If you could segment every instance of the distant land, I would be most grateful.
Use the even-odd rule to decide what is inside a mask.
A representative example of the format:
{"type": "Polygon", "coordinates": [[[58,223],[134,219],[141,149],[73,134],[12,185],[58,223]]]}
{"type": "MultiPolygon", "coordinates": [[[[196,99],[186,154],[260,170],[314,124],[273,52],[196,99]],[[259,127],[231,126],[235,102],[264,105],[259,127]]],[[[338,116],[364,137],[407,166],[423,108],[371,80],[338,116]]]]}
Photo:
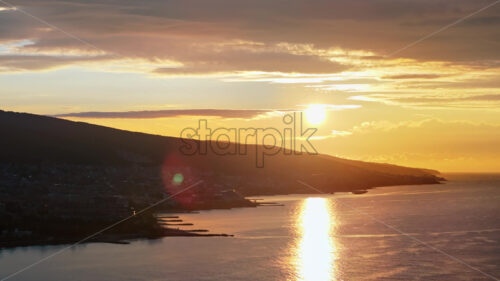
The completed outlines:
{"type": "MultiPolygon", "coordinates": [[[[326,155],[287,155],[282,151],[276,155],[267,157],[263,168],[255,168],[255,145],[246,145],[247,155],[217,155],[209,149],[206,155],[183,155],[179,149],[184,143],[178,138],[132,132],[79,122],[38,115],[0,111],[0,236],[4,242],[0,247],[20,244],[38,243],[68,241],[128,216],[141,209],[191,184],[203,180],[201,184],[162,204],[157,210],[170,211],[188,211],[204,209],[256,206],[257,204],[244,198],[246,196],[300,193],[315,193],[297,182],[301,180],[327,193],[362,190],[382,186],[426,184],[438,184],[442,179],[437,171],[344,159],[326,155]]],[[[196,235],[177,231],[165,233],[165,228],[158,226],[152,212],[117,228],[114,232],[131,236],[196,235]]]]}

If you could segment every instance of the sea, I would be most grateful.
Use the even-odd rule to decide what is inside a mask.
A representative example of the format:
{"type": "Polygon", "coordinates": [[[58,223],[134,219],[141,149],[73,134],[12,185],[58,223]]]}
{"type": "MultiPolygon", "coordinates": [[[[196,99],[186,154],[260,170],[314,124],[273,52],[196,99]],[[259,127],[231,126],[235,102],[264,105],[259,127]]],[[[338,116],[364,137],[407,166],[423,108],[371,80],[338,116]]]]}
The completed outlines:
{"type": "Polygon", "coordinates": [[[277,202],[279,206],[202,211],[198,213],[178,214],[184,223],[193,223],[193,226],[178,226],[182,229],[207,229],[211,233],[225,233],[234,237],[167,237],[151,240],[132,240],[130,244],[86,243],[64,250],[68,245],[20,247],[0,250],[0,280],[43,280],[47,281],[100,280],[118,281],[203,280],[302,280],[306,281],[345,280],[500,280],[500,174],[448,174],[445,184],[381,187],[359,195],[349,193],[292,195],[256,197],[264,202],[277,202]]]}

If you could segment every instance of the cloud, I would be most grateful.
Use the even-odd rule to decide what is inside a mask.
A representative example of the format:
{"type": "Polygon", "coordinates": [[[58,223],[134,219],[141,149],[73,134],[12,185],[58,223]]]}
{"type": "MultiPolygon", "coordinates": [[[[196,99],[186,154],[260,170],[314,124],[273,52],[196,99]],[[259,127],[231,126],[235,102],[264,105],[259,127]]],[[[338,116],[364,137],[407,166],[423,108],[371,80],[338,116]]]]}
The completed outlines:
{"type": "MultiPolygon", "coordinates": [[[[141,119],[166,118],[189,116],[204,116],[226,118],[236,118],[249,119],[269,115],[283,114],[289,112],[300,112],[306,109],[310,105],[297,105],[297,108],[271,109],[178,109],[156,110],[132,111],[110,112],[81,112],[58,114],[52,115],[55,117],[97,118],[98,119],[105,118],[141,119]]],[[[356,109],[362,107],[359,105],[345,105],[324,104],[320,105],[327,111],[334,111],[350,109],[356,109]]]]}
{"type": "Polygon", "coordinates": [[[380,78],[387,79],[432,79],[444,77],[446,75],[436,74],[402,74],[398,75],[394,75],[384,76],[380,78]]]}
{"type": "Polygon", "coordinates": [[[225,73],[251,71],[278,72],[293,73],[336,73],[348,69],[347,66],[327,60],[317,56],[307,55],[300,55],[276,52],[257,52],[235,51],[228,50],[222,54],[217,53],[213,54],[207,54],[197,60],[183,61],[184,67],[159,68],[154,71],[155,73],[166,74],[194,74],[217,73],[225,73]]]}
{"type": "Polygon", "coordinates": [[[334,136],[348,136],[352,134],[352,132],[348,131],[344,131],[332,130],[331,134],[334,136]]]}
{"type": "Polygon", "coordinates": [[[60,114],[54,115],[54,117],[66,117],[89,118],[112,118],[135,119],[167,118],[173,117],[194,116],[207,116],[227,118],[252,118],[271,112],[270,110],[254,110],[250,109],[248,110],[214,109],[171,109],[169,110],[139,111],[109,112],[84,112],[60,114]]]}
{"type": "Polygon", "coordinates": [[[17,10],[15,9],[17,8],[8,7],[0,7],[0,12],[5,11],[17,10]]]}
{"type": "Polygon", "coordinates": [[[95,62],[107,60],[108,58],[104,56],[65,56],[43,55],[0,55],[0,72],[9,72],[28,71],[47,70],[64,66],[69,65],[95,62]]]}
{"type": "MultiPolygon", "coordinates": [[[[414,64],[393,67],[393,69],[381,67],[372,69],[373,77],[379,77],[379,83],[366,82],[366,88],[357,91],[356,96],[349,97],[350,100],[381,103],[389,105],[404,106],[410,108],[433,108],[474,109],[481,108],[495,110],[499,109],[500,82],[498,78],[500,68],[468,67],[432,62],[428,63],[414,64]],[[387,75],[390,71],[398,74],[387,75]],[[433,69],[433,73],[428,71],[433,69]]],[[[316,86],[324,89],[328,89],[326,84],[316,86]]]]}
{"type": "Polygon", "coordinates": [[[498,110],[500,105],[500,94],[468,94],[449,92],[440,94],[418,93],[395,94],[391,93],[383,94],[373,94],[348,97],[351,100],[382,103],[392,105],[399,105],[409,107],[427,108],[456,109],[458,108],[463,109],[485,109],[498,110]]]}
{"type": "Polygon", "coordinates": [[[296,105],[302,109],[306,109],[310,107],[311,106],[316,106],[325,110],[329,111],[333,111],[349,109],[356,109],[361,108],[361,105],[349,104],[345,104],[341,105],[337,104],[304,104],[300,105],[296,105]]]}
{"type": "MultiPolygon", "coordinates": [[[[251,71],[310,73],[336,73],[353,67],[345,57],[332,54],[327,50],[338,49],[371,53],[356,57],[375,62],[385,55],[431,32],[488,4],[486,0],[473,1],[463,0],[446,2],[429,0],[390,1],[386,0],[336,1],[313,0],[305,2],[300,0],[280,1],[256,0],[251,2],[244,0],[216,0],[208,2],[204,0],[141,1],[127,0],[120,1],[54,0],[18,0],[14,3],[19,8],[88,43],[84,44],[59,30],[44,25],[15,10],[3,6],[0,22],[0,43],[15,40],[32,40],[34,44],[20,49],[42,52],[57,50],[62,54],[68,50],[98,51],[108,55],[108,59],[118,58],[148,60],[152,62],[174,61],[184,66],[179,68],[163,67],[160,62],[150,70],[156,74],[171,75],[197,75],[211,73],[251,71]],[[294,46],[309,46],[311,52],[299,54],[294,46]],[[416,18],[423,24],[409,24],[416,18]],[[288,44],[291,48],[283,48],[282,43],[288,44]]],[[[498,41],[491,35],[496,33],[496,26],[490,23],[498,21],[493,8],[479,14],[467,21],[397,55],[421,61],[444,61],[469,64],[483,62],[499,62],[498,41]]],[[[54,63],[46,64],[48,68],[82,62],[53,59],[54,63]]],[[[35,57],[42,61],[53,58],[35,57]]],[[[39,69],[44,63],[37,63],[39,69]]]]}
{"type": "Polygon", "coordinates": [[[482,95],[472,96],[464,98],[462,99],[465,100],[484,101],[500,101],[500,94],[496,94],[498,95],[482,95]]]}

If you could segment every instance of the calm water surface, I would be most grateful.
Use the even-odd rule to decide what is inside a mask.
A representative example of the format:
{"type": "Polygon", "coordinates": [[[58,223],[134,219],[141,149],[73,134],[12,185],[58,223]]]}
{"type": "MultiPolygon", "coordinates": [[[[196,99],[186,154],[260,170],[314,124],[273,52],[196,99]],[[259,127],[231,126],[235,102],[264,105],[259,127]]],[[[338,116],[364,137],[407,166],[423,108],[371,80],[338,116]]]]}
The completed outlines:
{"type": "MultiPolygon", "coordinates": [[[[500,175],[450,175],[451,182],[442,185],[408,186],[378,188],[363,195],[338,194],[332,195],[299,195],[262,197],[266,200],[283,203],[284,207],[266,207],[205,211],[198,214],[181,214],[182,220],[196,224],[183,229],[206,228],[215,233],[235,234],[234,238],[216,237],[172,237],[155,240],[139,240],[127,245],[120,245],[96,243],[81,245],[32,268],[8,280],[111,280],[296,280],[318,281],[325,280],[494,280],[384,225],[389,225],[445,252],[490,275],[500,279],[500,175]]],[[[62,246],[16,248],[0,251],[0,279],[17,270],[59,250],[62,246]]]]}

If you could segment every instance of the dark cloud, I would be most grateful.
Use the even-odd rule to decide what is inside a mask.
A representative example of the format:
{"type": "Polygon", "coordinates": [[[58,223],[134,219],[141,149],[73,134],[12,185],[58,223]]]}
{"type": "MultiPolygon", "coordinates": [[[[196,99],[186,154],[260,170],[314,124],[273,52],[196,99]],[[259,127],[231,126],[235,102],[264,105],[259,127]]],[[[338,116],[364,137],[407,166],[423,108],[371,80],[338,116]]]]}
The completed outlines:
{"type": "Polygon", "coordinates": [[[398,75],[384,76],[381,78],[385,79],[434,79],[444,77],[444,75],[436,74],[400,74],[402,75],[398,75]]]}
{"type": "Polygon", "coordinates": [[[145,111],[106,112],[87,112],[71,113],[54,115],[54,117],[67,117],[90,118],[111,118],[134,119],[166,118],[170,117],[193,116],[209,116],[227,118],[251,118],[271,112],[273,110],[255,110],[251,109],[247,110],[236,110],[214,109],[173,109],[169,110],[145,111]]]}
{"type": "MultiPolygon", "coordinates": [[[[170,60],[182,63],[186,67],[179,69],[158,68],[155,72],[181,74],[247,70],[315,73],[338,72],[350,67],[328,61],[322,53],[297,53],[292,49],[276,48],[277,43],[301,44],[324,49],[340,47],[349,50],[366,50],[376,52],[376,56],[366,56],[365,59],[376,59],[383,55],[388,54],[457,19],[467,15],[491,2],[486,0],[471,1],[467,0],[448,1],[440,0],[340,0],[336,1],[324,0],[303,1],[299,0],[278,1],[260,0],[170,0],[166,1],[146,0],[139,1],[133,0],[16,0],[15,4],[24,10],[66,31],[108,53],[129,58],[139,58],[153,61],[170,60]],[[248,43],[229,43],[239,41],[248,43]]],[[[465,63],[500,60],[499,44],[500,32],[496,25],[498,7],[493,7],[468,20],[397,55],[422,60],[435,60],[465,63]]],[[[17,11],[2,11],[0,15],[0,43],[28,38],[34,40],[34,45],[20,48],[26,50],[54,50],[77,49],[88,51],[92,48],[56,30],[45,30],[46,26],[17,11]]],[[[55,60],[54,64],[67,62],[55,60]]]]}

